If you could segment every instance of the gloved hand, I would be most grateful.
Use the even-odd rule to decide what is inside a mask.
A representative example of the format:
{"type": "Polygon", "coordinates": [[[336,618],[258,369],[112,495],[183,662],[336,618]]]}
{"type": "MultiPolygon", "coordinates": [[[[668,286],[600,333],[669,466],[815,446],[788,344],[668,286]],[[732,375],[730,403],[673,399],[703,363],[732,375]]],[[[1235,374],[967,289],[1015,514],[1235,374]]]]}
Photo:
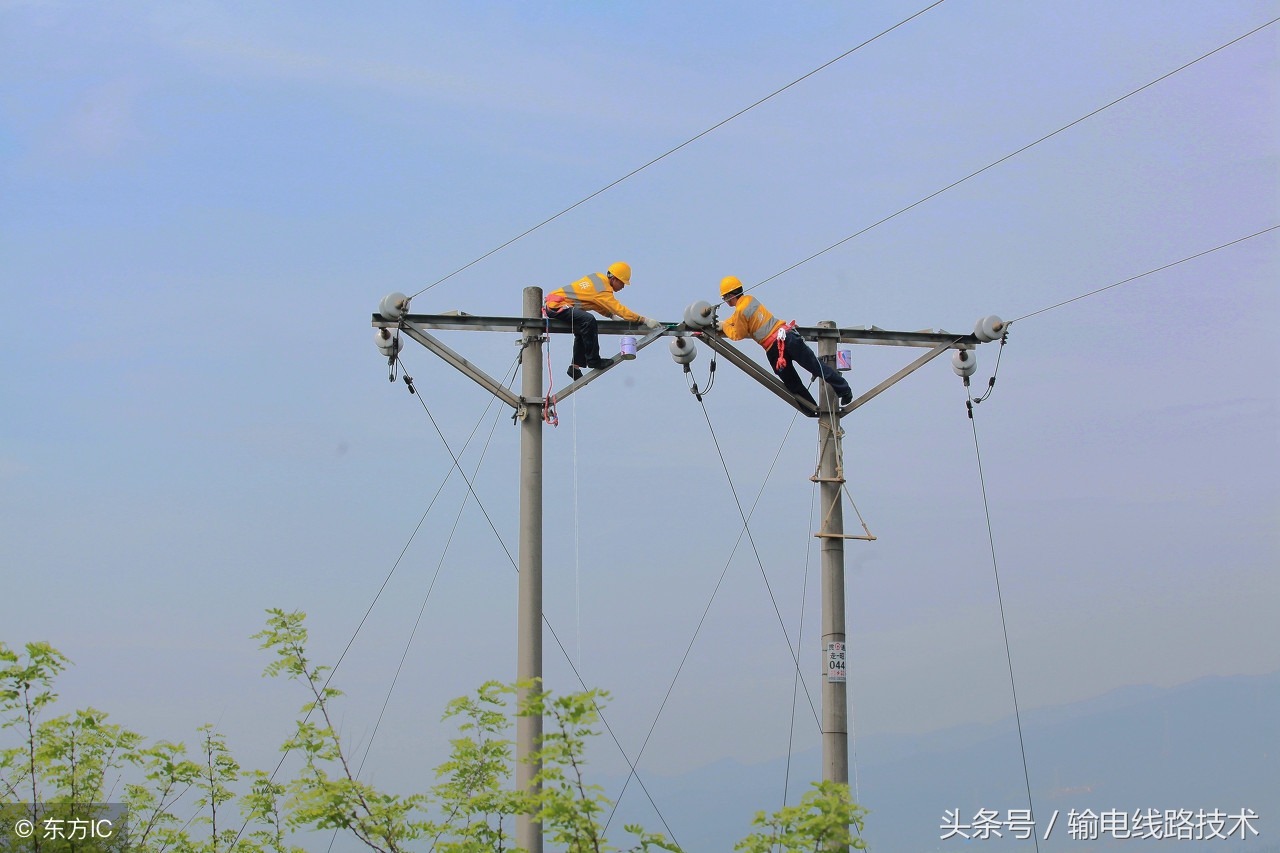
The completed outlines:
{"type": "Polygon", "coordinates": [[[643,317],[642,320],[643,324],[647,326],[651,330],[657,330],[663,327],[663,324],[659,321],[653,318],[643,317]]]}

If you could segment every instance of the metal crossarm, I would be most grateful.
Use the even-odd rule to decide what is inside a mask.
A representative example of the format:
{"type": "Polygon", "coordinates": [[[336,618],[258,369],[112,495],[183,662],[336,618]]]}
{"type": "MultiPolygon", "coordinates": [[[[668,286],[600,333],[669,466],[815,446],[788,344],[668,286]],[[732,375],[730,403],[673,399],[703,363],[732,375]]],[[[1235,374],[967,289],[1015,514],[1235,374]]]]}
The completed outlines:
{"type": "Polygon", "coordinates": [[[794,330],[800,337],[810,341],[834,340],[838,343],[897,346],[932,347],[943,345],[944,349],[971,349],[982,343],[973,333],[950,333],[943,331],[921,331],[909,332],[886,330],[873,326],[869,328],[856,327],[846,328],[803,327],[798,325],[794,330]]]}
{"type": "MultiPolygon", "coordinates": [[[[405,314],[402,319],[422,329],[472,331],[521,332],[527,329],[536,329],[557,333],[572,334],[571,321],[559,319],[471,315],[461,311],[443,314],[405,314]]],[[[630,335],[638,338],[649,334],[650,329],[641,323],[627,321],[602,319],[597,321],[599,334],[612,335],[630,335]]],[[[372,327],[397,327],[398,320],[389,320],[376,313],[372,315],[372,327]]]]}
{"type": "MultiPolygon", "coordinates": [[[[852,344],[922,347],[935,347],[945,343],[947,348],[968,349],[976,347],[980,342],[973,334],[961,334],[942,331],[896,331],[870,327],[825,328],[818,326],[798,326],[793,330],[807,341],[829,340],[852,344]]],[[[458,312],[442,314],[407,314],[402,318],[421,329],[511,332],[520,332],[528,328],[540,328],[553,333],[567,334],[573,332],[568,320],[475,315],[458,312]]],[[[603,335],[629,335],[639,337],[648,334],[649,330],[643,324],[626,321],[597,320],[598,332],[603,335]]],[[[373,327],[395,327],[398,321],[385,319],[380,314],[372,314],[373,327]]],[[[679,324],[669,324],[667,328],[678,328],[683,331],[698,331],[679,324]]]]}

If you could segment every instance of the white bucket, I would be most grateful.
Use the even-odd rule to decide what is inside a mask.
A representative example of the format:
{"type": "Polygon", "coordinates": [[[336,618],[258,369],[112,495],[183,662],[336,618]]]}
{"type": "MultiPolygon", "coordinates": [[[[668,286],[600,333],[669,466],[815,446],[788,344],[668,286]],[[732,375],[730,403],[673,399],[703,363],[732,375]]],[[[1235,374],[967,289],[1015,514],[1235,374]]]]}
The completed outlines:
{"type": "Polygon", "coordinates": [[[625,336],[621,338],[621,355],[624,360],[631,360],[636,358],[636,338],[629,336],[625,336]]]}
{"type": "Polygon", "coordinates": [[[837,350],[837,370],[842,371],[851,371],[851,350],[837,350]]]}

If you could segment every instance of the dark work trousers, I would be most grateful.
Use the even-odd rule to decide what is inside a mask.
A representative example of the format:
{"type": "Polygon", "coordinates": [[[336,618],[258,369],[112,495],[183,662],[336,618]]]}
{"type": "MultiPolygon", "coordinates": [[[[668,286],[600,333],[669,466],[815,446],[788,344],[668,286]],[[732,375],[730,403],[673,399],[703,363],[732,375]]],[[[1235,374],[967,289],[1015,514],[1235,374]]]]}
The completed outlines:
{"type": "Polygon", "coordinates": [[[851,397],[852,392],[847,382],[836,369],[819,359],[800,336],[793,331],[787,331],[785,340],[784,355],[787,364],[781,369],[776,368],[778,349],[776,342],[766,349],[769,365],[784,384],[794,395],[817,406],[816,402],[805,387],[797,373],[794,365],[798,364],[816,378],[820,377],[833,387],[838,396],[846,398],[851,397]]]}
{"type": "Polygon", "coordinates": [[[574,338],[573,354],[571,364],[584,368],[593,365],[600,360],[600,351],[597,320],[591,313],[575,306],[554,310],[548,309],[547,316],[553,319],[571,321],[574,338]]]}

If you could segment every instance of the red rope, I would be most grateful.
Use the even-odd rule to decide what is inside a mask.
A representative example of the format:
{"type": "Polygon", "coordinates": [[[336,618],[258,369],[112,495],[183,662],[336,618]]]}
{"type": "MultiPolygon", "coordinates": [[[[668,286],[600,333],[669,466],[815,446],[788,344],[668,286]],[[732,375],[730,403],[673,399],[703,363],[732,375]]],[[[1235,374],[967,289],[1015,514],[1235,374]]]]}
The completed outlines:
{"type": "Polygon", "coordinates": [[[546,370],[548,378],[548,385],[547,394],[542,413],[544,422],[557,428],[559,421],[555,406],[556,402],[553,392],[554,386],[554,375],[551,364],[551,341],[549,325],[550,322],[545,304],[542,311],[547,340],[547,346],[545,351],[546,365],[546,370]]]}
{"type": "Polygon", "coordinates": [[[776,369],[780,370],[786,367],[785,350],[785,340],[787,332],[795,328],[797,324],[796,319],[784,324],[775,332],[774,337],[778,347],[778,357],[776,363],[776,369]]]}

